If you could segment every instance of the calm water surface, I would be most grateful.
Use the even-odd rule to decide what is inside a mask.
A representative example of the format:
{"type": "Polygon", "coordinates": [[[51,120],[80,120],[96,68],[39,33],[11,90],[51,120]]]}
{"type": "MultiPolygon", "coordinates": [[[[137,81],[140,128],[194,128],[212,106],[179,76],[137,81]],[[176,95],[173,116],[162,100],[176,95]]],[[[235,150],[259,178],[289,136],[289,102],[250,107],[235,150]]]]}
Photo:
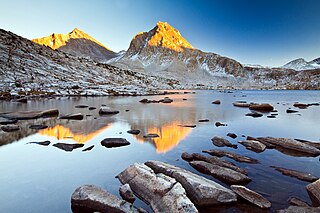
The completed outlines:
{"type": "MultiPolygon", "coordinates": [[[[225,185],[212,177],[199,173],[179,157],[183,151],[201,153],[202,150],[215,148],[210,139],[217,135],[226,137],[226,133],[233,132],[239,136],[235,139],[227,138],[234,144],[245,136],[264,136],[297,138],[320,142],[320,106],[312,106],[307,109],[299,109],[299,113],[289,114],[285,112],[295,102],[309,103],[320,102],[320,91],[235,91],[231,93],[221,93],[217,91],[196,91],[196,94],[189,94],[167,95],[175,101],[170,104],[142,104],[138,102],[144,97],[112,97],[64,98],[36,100],[23,104],[8,102],[0,102],[0,112],[36,110],[58,108],[61,114],[80,112],[87,116],[81,121],[69,121],[50,118],[25,121],[18,121],[21,128],[20,132],[8,133],[0,132],[0,212],[71,212],[70,201],[72,192],[79,186],[85,184],[93,184],[106,189],[117,196],[120,182],[114,177],[134,162],[144,162],[148,160],[158,160],[179,166],[225,185]],[[245,117],[249,109],[233,107],[232,103],[241,100],[245,100],[249,102],[270,103],[279,111],[277,118],[271,119],[264,116],[260,118],[245,117]],[[132,142],[130,146],[108,149],[100,145],[100,141],[108,137],[123,137],[132,142]],[[74,143],[84,143],[85,147],[96,145],[91,151],[87,152],[77,149],[71,152],[66,152],[51,145],[57,142],[74,143]],[[118,115],[102,117],[98,115],[98,109],[102,104],[120,111],[118,115]],[[29,124],[45,123],[49,125],[48,129],[37,131],[28,129],[29,124]],[[53,142],[48,147],[26,143],[46,140],[53,142]],[[147,133],[157,133],[161,137],[153,140],[142,138],[147,133]],[[83,104],[97,107],[97,110],[79,109],[73,106],[83,104]],[[140,135],[136,136],[125,133],[130,129],[141,129],[140,135]],[[182,128],[179,124],[197,124],[196,128],[182,128]],[[213,124],[218,121],[229,125],[224,127],[217,127],[213,124]],[[222,100],[220,105],[210,104],[215,99],[222,100]],[[198,119],[210,119],[209,123],[199,123],[198,119]]],[[[267,150],[259,154],[245,149],[242,145],[238,144],[238,149],[226,148],[217,148],[236,152],[258,159],[261,163],[256,165],[233,162],[238,166],[248,169],[252,182],[245,186],[262,194],[272,202],[272,208],[269,213],[288,206],[287,199],[294,196],[311,203],[304,187],[309,183],[285,176],[271,168],[272,165],[294,169],[320,176],[320,166],[319,157],[296,157],[284,154],[276,150],[267,150]]],[[[261,210],[243,202],[236,205],[227,207],[200,209],[201,212],[260,212],[261,210]]],[[[136,200],[135,205],[150,210],[142,201],[136,200]]],[[[147,96],[148,99],[160,99],[165,96],[147,96]]]]}

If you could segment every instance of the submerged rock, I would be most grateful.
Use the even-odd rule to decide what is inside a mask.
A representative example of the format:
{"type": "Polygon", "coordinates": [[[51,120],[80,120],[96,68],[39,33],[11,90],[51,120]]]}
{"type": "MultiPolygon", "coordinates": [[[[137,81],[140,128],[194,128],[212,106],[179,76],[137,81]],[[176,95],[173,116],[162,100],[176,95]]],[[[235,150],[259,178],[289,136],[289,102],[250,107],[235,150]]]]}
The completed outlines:
{"type": "Polygon", "coordinates": [[[1,126],[1,130],[5,132],[12,132],[17,131],[21,128],[17,125],[13,124],[8,124],[10,125],[1,126]]]}
{"type": "Polygon", "coordinates": [[[3,117],[9,119],[24,120],[41,118],[42,117],[57,117],[59,114],[59,110],[57,109],[48,109],[50,110],[36,111],[28,111],[20,112],[4,113],[0,113],[0,117],[3,117]]]}
{"type": "Polygon", "coordinates": [[[99,114],[102,115],[114,115],[119,113],[119,111],[117,110],[112,110],[106,107],[101,107],[99,110],[99,114]]]}
{"type": "Polygon", "coordinates": [[[289,206],[288,208],[276,211],[278,212],[276,213],[320,213],[320,208],[307,207],[293,206],[289,206]]]}
{"type": "Polygon", "coordinates": [[[92,145],[82,150],[83,152],[92,150],[94,147],[94,145],[92,145]]]}
{"type": "Polygon", "coordinates": [[[30,125],[29,128],[32,129],[37,129],[37,130],[49,128],[47,127],[49,126],[45,125],[39,124],[41,125],[30,125]]]}
{"type": "Polygon", "coordinates": [[[263,209],[267,209],[271,207],[271,205],[270,201],[269,201],[261,195],[243,186],[236,185],[232,185],[231,188],[235,193],[249,202],[263,209]]]}
{"type": "Polygon", "coordinates": [[[101,145],[106,147],[109,148],[118,147],[130,145],[130,142],[128,141],[124,138],[107,138],[101,141],[101,145]]]}
{"type": "Polygon", "coordinates": [[[211,139],[212,143],[216,146],[221,147],[227,146],[228,147],[237,148],[237,145],[233,144],[226,139],[220,136],[216,136],[211,139]]]}
{"type": "Polygon", "coordinates": [[[52,142],[48,141],[43,141],[41,142],[29,142],[26,144],[35,144],[45,146],[51,145],[49,144],[52,142]]]}
{"type": "Polygon", "coordinates": [[[296,178],[300,180],[309,182],[313,182],[319,179],[318,177],[314,176],[311,174],[306,173],[295,170],[283,168],[281,167],[272,166],[270,167],[280,172],[284,175],[296,178]]]}
{"type": "Polygon", "coordinates": [[[274,110],[274,107],[272,105],[264,103],[265,104],[251,104],[249,108],[251,110],[262,112],[270,112],[274,110]]]}
{"type": "Polygon", "coordinates": [[[314,206],[320,206],[320,179],[318,179],[318,180],[306,186],[306,188],[310,198],[311,198],[313,205],[314,206]]]}
{"type": "Polygon", "coordinates": [[[135,163],[123,171],[117,176],[122,184],[129,184],[131,188],[137,196],[150,205],[154,212],[182,212],[180,213],[189,212],[198,212],[196,208],[186,195],[186,193],[182,185],[172,178],[163,174],[155,174],[153,170],[147,166],[143,164],[135,163]]]}
{"type": "Polygon", "coordinates": [[[245,163],[249,163],[254,164],[259,163],[259,161],[255,159],[251,158],[247,156],[243,156],[235,153],[221,150],[217,150],[213,149],[214,150],[205,150],[202,152],[212,155],[220,157],[224,157],[224,156],[235,160],[236,161],[245,163]]]}
{"type": "Polygon", "coordinates": [[[131,134],[136,135],[140,134],[140,130],[132,129],[133,130],[128,130],[127,133],[131,134]]]}
{"type": "Polygon", "coordinates": [[[228,133],[227,136],[233,138],[233,139],[237,138],[237,135],[234,133],[228,133]]]}
{"type": "Polygon", "coordinates": [[[96,186],[92,185],[83,185],[75,190],[72,195],[71,200],[71,204],[72,206],[88,208],[96,212],[107,213],[107,212],[114,213],[138,213],[138,210],[128,202],[120,199],[108,192],[96,186]]]}
{"type": "Polygon", "coordinates": [[[135,198],[132,190],[131,189],[129,184],[125,184],[121,186],[120,185],[119,192],[120,194],[123,199],[131,203],[133,203],[134,202],[136,198],[135,198]]]}
{"type": "Polygon", "coordinates": [[[211,103],[213,104],[221,104],[221,101],[220,100],[216,100],[211,103]]]}
{"type": "Polygon", "coordinates": [[[63,150],[69,152],[73,151],[75,149],[80,148],[84,146],[84,144],[75,144],[59,143],[55,143],[57,144],[53,144],[53,146],[63,150]]]}
{"type": "Polygon", "coordinates": [[[248,149],[258,153],[262,152],[266,149],[266,145],[265,145],[262,143],[258,141],[254,140],[245,140],[243,141],[238,141],[238,143],[239,143],[246,147],[246,149],[248,149]]]}
{"type": "Polygon", "coordinates": [[[74,120],[81,120],[85,117],[80,113],[72,113],[74,114],[69,114],[60,116],[59,119],[63,119],[74,120]]]}
{"type": "Polygon", "coordinates": [[[290,205],[298,206],[303,207],[309,207],[309,206],[306,202],[301,200],[298,198],[293,197],[288,200],[288,201],[290,205]]]}

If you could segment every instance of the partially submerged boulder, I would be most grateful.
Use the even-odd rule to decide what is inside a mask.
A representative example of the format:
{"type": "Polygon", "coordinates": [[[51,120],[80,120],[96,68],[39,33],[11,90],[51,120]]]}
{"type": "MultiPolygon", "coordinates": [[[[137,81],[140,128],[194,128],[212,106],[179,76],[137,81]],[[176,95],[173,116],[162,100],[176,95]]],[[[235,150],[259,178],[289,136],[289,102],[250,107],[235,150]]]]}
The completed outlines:
{"type": "Polygon", "coordinates": [[[8,124],[10,125],[1,126],[1,130],[5,132],[12,132],[17,131],[21,128],[17,125],[13,124],[8,124]]]}
{"type": "Polygon", "coordinates": [[[246,147],[246,149],[248,149],[258,153],[262,152],[266,149],[266,145],[265,145],[262,143],[258,141],[254,140],[245,140],[243,141],[238,141],[238,143],[239,143],[246,147]]]}
{"type": "Polygon", "coordinates": [[[145,138],[155,138],[159,137],[159,135],[155,133],[147,133],[149,134],[142,136],[145,138]]]}
{"type": "Polygon", "coordinates": [[[244,156],[231,152],[220,150],[213,149],[211,150],[203,150],[204,153],[207,153],[211,155],[220,157],[224,157],[224,156],[232,159],[239,162],[255,164],[260,162],[259,161],[250,157],[246,156],[244,156]]]}
{"type": "Polygon", "coordinates": [[[75,149],[80,148],[84,146],[84,144],[75,144],[59,143],[55,143],[57,144],[53,144],[53,146],[63,150],[69,152],[73,151],[75,149]]]}
{"type": "Polygon", "coordinates": [[[249,108],[251,104],[246,102],[235,102],[234,101],[233,106],[237,107],[248,108],[249,108]]]}
{"type": "Polygon", "coordinates": [[[287,207],[289,208],[278,210],[277,213],[320,213],[320,207],[316,208],[312,207],[308,207],[292,206],[287,207]]]}
{"type": "Polygon", "coordinates": [[[117,110],[113,110],[106,107],[101,107],[99,110],[99,114],[102,115],[114,115],[119,113],[119,111],[117,110]]]}
{"type": "Polygon", "coordinates": [[[132,190],[131,189],[129,184],[125,184],[121,186],[120,185],[119,192],[120,194],[123,199],[131,203],[133,203],[135,200],[136,199],[134,195],[132,190]]]}
{"type": "Polygon", "coordinates": [[[59,119],[63,119],[74,120],[81,120],[85,117],[80,113],[71,113],[73,114],[68,114],[60,116],[59,119]]]}
{"type": "Polygon", "coordinates": [[[306,202],[301,200],[298,198],[293,197],[289,199],[288,202],[290,205],[298,206],[303,207],[309,207],[309,206],[306,202]]]}
{"type": "Polygon", "coordinates": [[[270,167],[280,172],[284,175],[296,178],[300,180],[309,182],[313,182],[319,179],[319,177],[317,177],[309,173],[306,173],[295,170],[283,168],[281,167],[272,166],[270,167]]]}
{"type": "Polygon", "coordinates": [[[83,152],[92,150],[94,147],[94,145],[92,145],[82,150],[83,152]]]}
{"type": "Polygon", "coordinates": [[[237,136],[235,133],[228,133],[227,136],[234,139],[238,137],[237,136]]]}
{"type": "Polygon", "coordinates": [[[186,152],[184,152],[181,154],[181,158],[186,161],[192,161],[193,159],[193,155],[186,152]]]}
{"type": "Polygon", "coordinates": [[[264,116],[263,115],[263,114],[256,112],[251,112],[244,115],[249,116],[256,118],[264,116]]]}
{"type": "Polygon", "coordinates": [[[34,111],[28,111],[18,112],[4,113],[0,113],[0,117],[3,117],[9,119],[24,120],[41,118],[42,117],[57,117],[59,114],[59,110],[57,109],[48,109],[50,110],[34,111]]]}
{"type": "Polygon", "coordinates": [[[48,141],[42,141],[40,142],[29,142],[26,144],[35,144],[45,146],[51,145],[49,144],[52,142],[48,141]]]}
{"type": "Polygon", "coordinates": [[[251,104],[249,107],[250,111],[251,110],[262,112],[270,112],[274,110],[274,107],[272,105],[265,103],[261,104],[251,104]]]}
{"type": "Polygon", "coordinates": [[[34,129],[39,130],[48,128],[48,126],[46,125],[40,124],[36,124],[34,125],[30,125],[29,127],[30,129],[34,129]]]}
{"type": "Polygon", "coordinates": [[[320,206],[320,179],[318,179],[318,180],[306,186],[306,188],[310,198],[311,198],[313,205],[314,206],[320,206]]]}
{"type": "Polygon", "coordinates": [[[131,134],[136,135],[140,134],[140,130],[134,129],[130,130],[128,130],[127,133],[131,134]]]}
{"type": "Polygon", "coordinates": [[[216,146],[221,147],[227,146],[228,147],[237,148],[237,145],[233,144],[226,139],[220,136],[216,136],[211,139],[212,143],[216,146]]]}
{"type": "Polygon", "coordinates": [[[106,147],[109,148],[118,147],[130,145],[130,142],[128,141],[124,138],[107,138],[101,141],[101,145],[106,147]]]}
{"type": "Polygon", "coordinates": [[[216,101],[212,101],[212,104],[221,104],[221,101],[219,100],[214,100],[216,101]]]}

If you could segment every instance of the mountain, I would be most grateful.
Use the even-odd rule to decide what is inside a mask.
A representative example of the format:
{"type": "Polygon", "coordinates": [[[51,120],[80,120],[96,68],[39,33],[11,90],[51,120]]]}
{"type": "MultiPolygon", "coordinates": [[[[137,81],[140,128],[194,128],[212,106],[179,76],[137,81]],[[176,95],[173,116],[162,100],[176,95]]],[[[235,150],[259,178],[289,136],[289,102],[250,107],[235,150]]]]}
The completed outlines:
{"type": "Polygon", "coordinates": [[[312,61],[308,62],[303,59],[304,58],[298,58],[300,59],[296,59],[282,66],[282,68],[292,69],[300,71],[301,70],[306,70],[319,69],[320,67],[320,58],[315,59],[312,61]]]}
{"type": "Polygon", "coordinates": [[[67,34],[56,34],[54,33],[46,37],[40,38],[32,39],[32,41],[41,45],[47,46],[55,50],[57,49],[62,51],[76,56],[89,57],[97,61],[101,61],[116,57],[117,54],[92,37],[79,29],[75,28],[74,30],[67,34]]]}

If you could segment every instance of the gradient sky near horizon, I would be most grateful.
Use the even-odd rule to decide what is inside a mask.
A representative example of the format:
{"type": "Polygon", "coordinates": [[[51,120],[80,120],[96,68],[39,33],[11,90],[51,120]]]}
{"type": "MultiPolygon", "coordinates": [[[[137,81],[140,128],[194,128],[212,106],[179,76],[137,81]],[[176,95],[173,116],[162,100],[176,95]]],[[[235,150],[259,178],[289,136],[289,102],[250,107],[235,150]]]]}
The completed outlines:
{"type": "Polygon", "coordinates": [[[127,49],[133,36],[139,32],[151,30],[158,21],[168,22],[172,26],[179,30],[183,36],[196,48],[208,52],[212,52],[232,58],[246,64],[259,64],[269,66],[279,66],[297,58],[304,58],[308,61],[320,57],[320,0],[199,0],[110,0],[93,0],[89,1],[81,0],[59,0],[49,1],[33,0],[29,1],[23,0],[13,0],[9,1],[1,0],[0,28],[11,31],[29,39],[46,36],[52,33],[68,33],[76,27],[84,31],[116,52],[127,49]]]}

